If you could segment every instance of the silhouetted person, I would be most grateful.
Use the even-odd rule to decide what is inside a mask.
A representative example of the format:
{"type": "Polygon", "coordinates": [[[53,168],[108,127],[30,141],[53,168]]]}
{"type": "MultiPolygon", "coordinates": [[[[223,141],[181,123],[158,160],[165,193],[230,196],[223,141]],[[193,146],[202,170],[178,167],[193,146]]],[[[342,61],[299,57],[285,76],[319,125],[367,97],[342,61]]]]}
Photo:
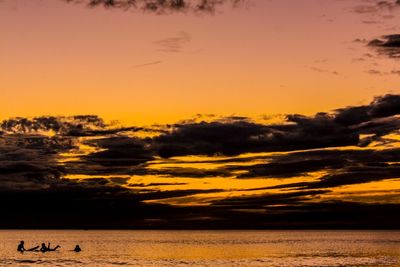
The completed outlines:
{"type": "Polygon", "coordinates": [[[48,250],[48,249],[45,243],[42,243],[41,246],[40,251],[43,252],[47,252],[48,250]]]}
{"type": "Polygon", "coordinates": [[[24,245],[24,241],[20,241],[20,242],[17,248],[17,251],[22,253],[27,250],[25,248],[24,245]]]}
{"type": "Polygon", "coordinates": [[[81,252],[81,249],[79,245],[76,245],[74,249],[75,252],[81,252]]]}

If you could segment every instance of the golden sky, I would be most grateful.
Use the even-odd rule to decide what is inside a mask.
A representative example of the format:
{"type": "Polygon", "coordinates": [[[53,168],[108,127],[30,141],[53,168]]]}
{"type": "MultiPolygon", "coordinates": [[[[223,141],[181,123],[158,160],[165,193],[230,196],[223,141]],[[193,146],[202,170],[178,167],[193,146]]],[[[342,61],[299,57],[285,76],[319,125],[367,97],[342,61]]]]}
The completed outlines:
{"type": "Polygon", "coordinates": [[[0,108],[0,117],[52,115],[97,114],[107,119],[137,124],[146,124],[172,122],[190,117],[196,114],[241,115],[255,116],[264,114],[293,113],[311,114],[320,111],[328,111],[336,107],[366,103],[375,96],[390,92],[399,92],[399,74],[379,75],[370,71],[390,72],[396,69],[396,62],[386,58],[371,58],[364,55],[373,53],[356,39],[370,40],[399,30],[400,16],[393,16],[397,10],[369,10],[375,3],[366,1],[274,0],[270,1],[254,0],[239,8],[222,7],[214,14],[196,14],[180,13],[157,15],[130,10],[87,8],[79,4],[68,4],[63,1],[17,0],[4,0],[0,12],[0,86],[3,102],[0,108]]]}

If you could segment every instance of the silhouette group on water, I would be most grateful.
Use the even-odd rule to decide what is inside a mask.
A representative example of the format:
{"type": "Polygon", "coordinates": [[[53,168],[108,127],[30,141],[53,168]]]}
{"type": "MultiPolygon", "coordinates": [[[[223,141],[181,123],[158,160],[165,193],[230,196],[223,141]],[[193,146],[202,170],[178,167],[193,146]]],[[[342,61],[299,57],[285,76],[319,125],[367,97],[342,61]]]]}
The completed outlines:
{"type": "MultiPolygon", "coordinates": [[[[46,252],[55,251],[61,247],[62,246],[58,245],[53,248],[51,248],[50,243],[50,241],[46,247],[46,244],[42,242],[41,246],[37,246],[27,249],[25,247],[25,242],[21,240],[17,248],[17,251],[22,253],[26,251],[43,252],[43,253],[46,252]]],[[[81,250],[80,246],[78,245],[77,244],[73,250],[75,252],[80,252],[81,250]]]]}

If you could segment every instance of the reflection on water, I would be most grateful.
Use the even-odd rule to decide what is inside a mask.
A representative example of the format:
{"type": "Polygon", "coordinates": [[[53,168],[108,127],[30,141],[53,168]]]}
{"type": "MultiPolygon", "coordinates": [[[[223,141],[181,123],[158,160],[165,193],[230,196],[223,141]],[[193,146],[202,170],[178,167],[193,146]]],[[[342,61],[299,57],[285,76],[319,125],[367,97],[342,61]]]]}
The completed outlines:
{"type": "Polygon", "coordinates": [[[90,266],[214,266],[220,265],[231,266],[384,266],[400,266],[400,231],[72,231],[56,230],[52,231],[10,230],[2,230],[0,234],[0,265],[21,266],[77,266],[81,265],[90,266]],[[16,248],[20,240],[25,240],[26,248],[45,242],[62,245],[60,251],[47,253],[33,252],[17,253],[16,248]],[[76,244],[80,244],[83,251],[79,254],[72,251],[76,244]]]}

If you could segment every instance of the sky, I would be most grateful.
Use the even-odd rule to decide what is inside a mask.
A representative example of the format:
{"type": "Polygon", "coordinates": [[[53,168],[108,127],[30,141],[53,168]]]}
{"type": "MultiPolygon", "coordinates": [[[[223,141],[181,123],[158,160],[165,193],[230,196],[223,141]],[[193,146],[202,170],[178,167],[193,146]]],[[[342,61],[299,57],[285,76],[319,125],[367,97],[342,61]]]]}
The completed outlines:
{"type": "Polygon", "coordinates": [[[400,4],[394,0],[283,0],[167,1],[163,3],[152,1],[1,0],[0,5],[0,91],[3,100],[0,109],[0,202],[7,219],[0,222],[0,227],[135,228],[275,228],[283,227],[314,228],[377,228],[398,227],[400,206],[400,66],[400,4]],[[46,202],[46,206],[34,211],[25,205],[27,201],[46,202]]]}
{"type": "Polygon", "coordinates": [[[398,7],[382,7],[375,10],[377,1],[284,0],[280,1],[251,0],[234,9],[229,3],[218,8],[214,14],[179,12],[158,15],[133,9],[109,8],[85,8],[85,4],[68,3],[64,1],[22,0],[3,0],[0,15],[1,44],[0,87],[6,102],[0,107],[0,117],[56,115],[96,114],[108,120],[118,120],[125,123],[145,125],[156,123],[171,123],[199,114],[259,116],[267,114],[292,113],[310,114],[343,106],[366,103],[373,97],[390,92],[399,92],[399,73],[379,75],[372,71],[390,72],[397,69],[396,62],[380,58],[367,58],[373,52],[355,39],[368,40],[399,31],[400,19],[396,14],[398,7]]]}

